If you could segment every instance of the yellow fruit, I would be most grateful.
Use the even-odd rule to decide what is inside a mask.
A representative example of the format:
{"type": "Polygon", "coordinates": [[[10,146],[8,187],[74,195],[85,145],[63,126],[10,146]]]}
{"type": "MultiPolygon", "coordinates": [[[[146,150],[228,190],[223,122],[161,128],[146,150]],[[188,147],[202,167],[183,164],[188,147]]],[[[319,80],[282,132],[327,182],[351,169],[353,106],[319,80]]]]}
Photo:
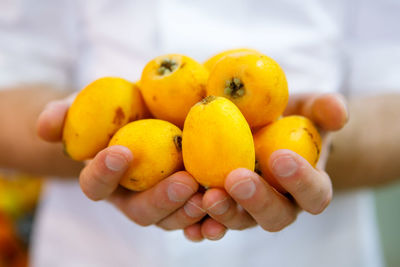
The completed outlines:
{"type": "Polygon", "coordinates": [[[145,67],[142,73],[141,80],[141,88],[144,99],[151,113],[157,118],[171,122],[180,127],[182,127],[187,114],[192,106],[206,96],[206,85],[208,77],[208,71],[203,65],[188,57],[176,54],[171,54],[158,57],[149,62],[145,67]]]}
{"type": "Polygon", "coordinates": [[[146,118],[150,118],[151,116],[150,112],[147,107],[145,103],[142,95],[141,90],[140,80],[133,83],[133,87],[132,108],[132,114],[129,122],[146,118]]]}
{"type": "Polygon", "coordinates": [[[110,139],[115,132],[130,121],[145,118],[148,112],[145,106],[138,87],[132,83],[120,78],[108,77],[96,80],[86,87],[79,93],[68,111],[63,132],[64,151],[74,160],[84,160],[92,158],[100,151],[106,147],[110,139]]]}
{"type": "Polygon", "coordinates": [[[258,51],[253,49],[245,48],[240,48],[236,49],[232,49],[224,51],[213,56],[206,61],[203,65],[210,71],[211,71],[215,64],[224,56],[236,53],[249,53],[262,54],[258,51]]]}
{"type": "Polygon", "coordinates": [[[256,163],[256,168],[269,183],[281,192],[286,192],[274,178],[269,171],[268,162],[271,154],[275,151],[281,149],[288,149],[295,152],[307,160],[311,165],[315,167],[318,161],[321,149],[321,138],[318,131],[310,120],[301,116],[288,116],[260,129],[254,136],[255,147],[257,164],[256,163]]]}
{"type": "Polygon", "coordinates": [[[182,147],[184,164],[187,171],[201,184],[206,187],[224,187],[224,181],[227,176],[232,170],[243,167],[254,171],[255,159],[254,144],[250,129],[245,119],[238,109],[232,102],[225,98],[221,97],[208,96],[191,108],[184,125],[182,147]]]}
{"type": "Polygon", "coordinates": [[[274,60],[266,56],[253,53],[236,53],[227,55],[219,60],[215,65],[210,73],[207,85],[207,95],[223,96],[229,99],[237,105],[251,127],[256,127],[265,125],[277,119],[283,113],[288,101],[288,87],[284,72],[274,60]]]}
{"type": "Polygon", "coordinates": [[[117,145],[122,145],[127,147],[133,152],[133,161],[131,165],[124,175],[119,184],[131,190],[138,191],[146,190],[171,174],[183,168],[181,147],[182,137],[182,133],[180,129],[174,125],[165,121],[154,119],[146,119],[132,122],[123,127],[114,135],[108,146],[117,145]]]}

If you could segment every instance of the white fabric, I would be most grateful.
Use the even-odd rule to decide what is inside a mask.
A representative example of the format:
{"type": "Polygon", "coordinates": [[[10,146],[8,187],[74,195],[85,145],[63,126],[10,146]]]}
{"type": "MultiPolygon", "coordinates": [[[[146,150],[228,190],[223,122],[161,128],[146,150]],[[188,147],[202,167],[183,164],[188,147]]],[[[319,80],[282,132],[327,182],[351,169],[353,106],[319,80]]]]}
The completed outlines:
{"type": "Polygon", "coordinates": [[[31,1],[26,0],[6,0],[0,2],[0,84],[3,86],[12,86],[17,84],[32,83],[47,83],[57,85],[57,87],[64,87],[68,85],[71,78],[71,68],[76,56],[76,36],[74,32],[76,18],[71,5],[68,1],[47,1],[40,6],[31,1]]]}
{"type": "MultiPolygon", "coordinates": [[[[164,53],[183,53],[202,61],[216,52],[235,47],[249,47],[257,49],[276,59],[286,72],[291,93],[310,91],[328,92],[340,90],[350,95],[394,90],[399,88],[399,25],[396,13],[400,8],[397,0],[372,1],[346,1],[308,0],[288,1],[276,0],[264,1],[250,0],[194,1],[174,0],[122,1],[102,0],[55,0],[1,0],[0,8],[0,85],[8,86],[20,83],[43,82],[72,87],[78,90],[95,78],[116,75],[132,80],[138,79],[143,65],[154,56],[164,53]]],[[[143,228],[132,223],[107,203],[89,201],[83,196],[76,181],[64,181],[54,180],[48,184],[39,210],[31,256],[32,266],[98,266],[336,266],[383,266],[370,192],[364,191],[336,194],[331,204],[323,214],[316,216],[302,213],[294,224],[279,233],[268,233],[259,228],[242,231],[229,231],[223,240],[216,242],[205,241],[199,244],[188,242],[180,231],[166,232],[154,227],[143,228]]]]}
{"type": "Polygon", "coordinates": [[[377,2],[372,0],[367,1],[357,0],[349,7],[351,14],[349,24],[352,26],[348,28],[346,33],[348,69],[350,73],[348,79],[348,85],[350,89],[350,95],[369,95],[386,92],[399,92],[400,82],[399,74],[400,68],[400,19],[399,15],[400,7],[400,2],[396,0],[386,0],[377,2]]]}
{"type": "Polygon", "coordinates": [[[303,212],[292,225],[278,233],[268,233],[258,227],[243,231],[229,231],[223,239],[217,242],[207,241],[192,243],[186,240],[181,231],[167,232],[153,226],[143,228],[134,224],[107,202],[93,202],[87,199],[80,190],[77,183],[64,181],[50,183],[43,198],[40,215],[37,222],[33,250],[33,266],[121,266],[172,267],[176,266],[211,267],[227,266],[234,267],[252,266],[256,267],[269,266],[349,266],[382,267],[379,251],[379,242],[376,231],[375,218],[370,192],[361,191],[356,193],[337,194],[331,204],[324,213],[314,216],[303,212]]]}

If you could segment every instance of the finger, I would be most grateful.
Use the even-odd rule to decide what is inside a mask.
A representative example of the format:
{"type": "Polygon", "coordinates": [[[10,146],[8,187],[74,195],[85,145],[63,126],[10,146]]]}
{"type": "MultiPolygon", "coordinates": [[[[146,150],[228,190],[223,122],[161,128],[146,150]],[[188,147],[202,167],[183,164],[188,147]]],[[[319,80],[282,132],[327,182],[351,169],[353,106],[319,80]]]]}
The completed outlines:
{"type": "Polygon", "coordinates": [[[79,179],[81,188],[87,197],[95,201],[107,198],[117,187],[122,176],[129,166],[129,165],[133,158],[131,151],[127,148],[123,146],[111,146],[98,153],[94,159],[90,161],[86,167],[82,171],[79,179]]]}
{"type": "Polygon", "coordinates": [[[62,131],[66,115],[69,108],[76,97],[77,93],[74,93],[69,96],[61,100],[56,100],[48,103],[38,118],[37,125],[37,133],[39,137],[46,141],[53,142],[57,142],[61,141],[62,137],[62,131]]]}
{"type": "Polygon", "coordinates": [[[203,240],[204,238],[201,232],[201,223],[197,223],[186,227],[184,230],[184,234],[187,239],[194,242],[199,242],[203,240]]]}
{"type": "Polygon", "coordinates": [[[63,100],[54,101],[49,103],[44,109],[41,113],[38,118],[37,125],[37,133],[39,137],[46,141],[53,142],[57,142],[61,141],[62,137],[62,130],[64,122],[68,109],[70,105],[69,103],[63,100]]]}
{"type": "Polygon", "coordinates": [[[156,225],[166,230],[171,230],[182,229],[197,222],[203,218],[206,214],[205,210],[201,208],[202,206],[202,199],[203,195],[200,193],[196,193],[187,201],[185,205],[167,217],[158,222],[156,225]]]}
{"type": "Polygon", "coordinates": [[[227,228],[222,224],[216,221],[212,218],[207,218],[202,222],[201,227],[201,235],[208,239],[214,241],[221,239],[225,234],[227,230],[227,228]]]}
{"type": "Polygon", "coordinates": [[[313,214],[317,214],[322,212],[327,207],[331,200],[332,196],[332,185],[329,177],[325,172],[313,168],[304,158],[292,151],[288,150],[277,150],[271,156],[269,162],[269,168],[274,177],[294,198],[301,208],[313,214]]]}
{"type": "Polygon", "coordinates": [[[145,226],[157,223],[180,208],[197,192],[198,184],[191,175],[184,171],[174,173],[174,174],[163,180],[148,190],[140,192],[118,193],[118,191],[110,196],[109,200],[114,204],[129,218],[140,225],[145,226]]]}
{"type": "Polygon", "coordinates": [[[303,114],[311,119],[324,130],[331,131],[335,131],[341,129],[346,123],[348,119],[348,113],[346,103],[343,96],[336,94],[325,94],[315,97],[314,99],[307,102],[303,109],[303,114]]]}
{"type": "Polygon", "coordinates": [[[230,229],[240,230],[251,227],[256,225],[256,223],[252,217],[240,206],[233,200],[225,190],[220,189],[216,188],[213,188],[206,191],[203,198],[203,206],[211,217],[220,223],[224,225],[230,229]]]}
{"type": "Polygon", "coordinates": [[[289,98],[288,103],[286,107],[283,115],[285,116],[294,115],[302,115],[302,110],[306,102],[311,99],[315,98],[318,94],[312,93],[302,93],[304,94],[299,94],[291,95],[289,98]]]}
{"type": "Polygon", "coordinates": [[[296,218],[298,210],[292,202],[272,188],[264,179],[257,174],[247,169],[241,168],[233,171],[228,175],[225,181],[225,189],[237,203],[245,209],[263,229],[272,232],[279,231],[293,222],[296,218]]]}
{"type": "Polygon", "coordinates": [[[335,131],[341,129],[345,125],[348,120],[348,110],[346,102],[343,96],[339,94],[332,93],[328,94],[323,94],[319,95],[315,94],[305,94],[292,97],[289,101],[288,107],[285,111],[285,115],[289,115],[296,114],[306,116],[318,125],[321,129],[329,131],[335,131]]]}

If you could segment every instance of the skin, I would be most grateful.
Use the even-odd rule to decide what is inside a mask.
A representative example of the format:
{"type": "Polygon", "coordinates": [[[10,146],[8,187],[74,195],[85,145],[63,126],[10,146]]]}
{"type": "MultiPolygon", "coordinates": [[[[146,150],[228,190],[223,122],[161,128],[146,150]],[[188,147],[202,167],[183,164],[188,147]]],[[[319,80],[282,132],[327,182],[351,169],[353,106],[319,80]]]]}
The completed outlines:
{"type": "Polygon", "coordinates": [[[41,140],[38,136],[36,131],[48,141],[52,142],[61,140],[61,129],[58,123],[62,123],[67,109],[70,103],[70,99],[65,99],[66,94],[59,90],[55,90],[48,85],[29,85],[13,88],[2,88],[0,91],[0,126],[1,124],[0,136],[0,168],[15,169],[37,175],[56,175],[62,177],[70,176],[77,177],[84,164],[73,161],[63,155],[61,143],[54,144],[41,140]],[[47,110],[41,114],[41,123],[39,129],[36,128],[36,123],[39,115],[43,109],[47,110]]]}
{"type": "Polygon", "coordinates": [[[400,178],[400,168],[399,159],[400,144],[399,140],[400,132],[400,94],[388,94],[360,99],[354,99],[349,106],[351,119],[344,129],[333,136],[332,141],[332,150],[327,165],[327,171],[333,178],[333,184],[336,189],[341,190],[350,190],[355,188],[377,186],[383,185],[400,178]]]}
{"type": "MultiPolygon", "coordinates": [[[[183,229],[185,236],[192,241],[200,241],[205,238],[215,240],[221,239],[228,229],[244,229],[258,224],[268,230],[278,230],[291,223],[301,209],[314,213],[320,212],[327,204],[331,197],[332,187],[326,173],[322,171],[327,160],[328,153],[323,153],[317,166],[319,170],[311,169],[305,160],[288,151],[277,151],[270,158],[271,165],[287,171],[286,160],[292,156],[298,164],[298,170],[287,177],[276,176],[299,203],[299,206],[287,201],[282,195],[274,194],[269,186],[256,174],[242,169],[234,171],[227,176],[224,190],[210,190],[205,193],[198,193],[198,185],[192,177],[185,172],[175,173],[149,190],[139,193],[130,192],[118,186],[118,182],[135,155],[123,146],[112,146],[98,153],[94,159],[88,163],[80,174],[80,181],[83,192],[92,200],[108,200],[135,222],[141,225],[156,224],[166,230],[183,229]],[[113,156],[120,160],[120,169],[109,169],[104,162],[107,156],[113,156]],[[245,182],[254,183],[253,194],[247,194],[247,199],[240,198],[237,192],[246,191],[245,182]],[[217,206],[224,202],[225,197],[229,205],[225,212],[215,212],[217,206]],[[261,209],[271,203],[268,217],[261,209]],[[203,219],[207,212],[211,217],[203,219]],[[279,212],[275,212],[279,208],[283,209],[279,212]]],[[[400,95],[381,96],[349,102],[353,120],[338,134],[331,134],[335,156],[329,158],[328,167],[334,187],[343,189],[387,183],[400,177],[396,154],[400,154],[400,145],[397,141],[400,130],[396,122],[400,116],[400,95]],[[352,144],[362,130],[367,120],[371,126],[377,124],[384,128],[391,127],[392,131],[374,131],[372,135],[365,135],[365,142],[374,146],[358,145],[356,151],[351,152],[352,147],[344,146],[335,150],[338,144],[352,144]],[[367,155],[354,165],[342,163],[347,161],[349,155],[357,155],[367,155]],[[371,167],[377,159],[380,167],[371,167]],[[373,173],[369,168],[377,168],[373,173]],[[391,145],[388,153],[387,144],[391,145]],[[373,148],[375,153],[369,153],[373,148]]],[[[69,100],[55,101],[45,107],[45,103],[64,97],[48,88],[23,87],[26,89],[11,91],[0,91],[0,123],[2,127],[0,142],[0,149],[8,153],[0,153],[0,167],[5,168],[13,168],[42,174],[64,176],[78,175],[81,165],[68,159],[61,154],[60,144],[49,144],[33,137],[35,133],[35,124],[37,120],[37,131],[42,139],[52,142],[61,141],[61,131],[65,114],[68,109],[69,100]]],[[[286,114],[300,114],[308,117],[326,131],[341,129],[348,119],[347,107],[339,95],[298,95],[289,99],[289,104],[286,110],[286,114]]],[[[323,145],[325,152],[329,144],[330,135],[325,135],[323,145]]]]}
{"type": "MultiPolygon", "coordinates": [[[[203,239],[216,240],[222,238],[228,229],[244,229],[258,225],[268,231],[279,231],[294,221],[299,211],[304,210],[313,214],[317,214],[323,211],[330,201],[332,196],[332,185],[328,176],[323,170],[327,156],[327,144],[322,149],[321,159],[318,165],[318,169],[314,169],[306,160],[289,150],[278,150],[271,155],[270,162],[271,171],[280,182],[287,192],[293,196],[297,204],[276,191],[255,173],[245,169],[236,169],[228,175],[223,189],[212,188],[203,193],[198,192],[198,183],[186,172],[178,172],[160,182],[150,189],[143,192],[130,192],[117,186],[119,181],[134,157],[134,153],[119,146],[112,146],[99,153],[83,170],[80,176],[80,182],[83,192],[92,200],[108,200],[118,207],[128,218],[140,225],[144,226],[154,224],[166,230],[183,229],[186,237],[191,240],[198,241],[203,239]],[[121,159],[118,170],[107,166],[106,159],[109,155],[113,155],[116,159],[121,159]],[[297,165],[297,170],[288,172],[290,160],[294,160],[297,165]]],[[[293,108],[300,108],[299,114],[313,119],[314,115],[319,117],[319,110],[315,110],[315,104],[324,107],[329,104],[334,114],[327,114],[327,118],[332,118],[337,124],[325,120],[318,121],[317,125],[323,129],[341,129],[347,121],[347,109],[341,97],[337,95],[321,96],[300,96],[289,103],[288,112],[298,111],[293,108]],[[320,104],[321,99],[327,99],[325,103],[320,104]]],[[[61,121],[58,127],[62,127],[61,121]]]]}

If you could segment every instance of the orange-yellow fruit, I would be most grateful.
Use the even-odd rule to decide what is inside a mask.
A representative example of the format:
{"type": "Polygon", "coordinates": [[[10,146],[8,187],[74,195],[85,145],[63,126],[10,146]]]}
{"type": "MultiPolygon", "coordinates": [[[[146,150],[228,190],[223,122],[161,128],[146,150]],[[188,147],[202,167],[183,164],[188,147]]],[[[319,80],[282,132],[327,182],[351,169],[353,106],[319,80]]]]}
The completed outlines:
{"type": "Polygon", "coordinates": [[[256,170],[261,172],[262,176],[273,186],[281,192],[285,192],[285,191],[271,174],[268,165],[270,155],[275,151],[281,149],[288,149],[295,152],[307,160],[311,165],[315,167],[318,161],[321,149],[321,138],[317,129],[309,119],[301,116],[288,116],[260,129],[254,136],[255,148],[257,164],[256,165],[256,170]]]}
{"type": "Polygon", "coordinates": [[[208,96],[191,108],[184,125],[182,147],[184,164],[187,171],[201,184],[206,187],[218,187],[223,188],[226,177],[232,170],[243,167],[254,171],[255,159],[254,144],[252,135],[249,127],[245,119],[238,109],[232,102],[225,98],[221,97],[208,96]]]}
{"type": "Polygon", "coordinates": [[[133,84],[134,90],[133,88],[132,108],[132,114],[130,118],[130,122],[141,119],[150,118],[151,116],[150,112],[147,106],[146,105],[141,92],[140,79],[139,81],[135,81],[133,84]]]}
{"type": "Polygon", "coordinates": [[[68,111],[63,131],[63,141],[65,153],[75,160],[84,160],[92,158],[100,151],[107,147],[109,141],[115,132],[130,121],[141,119],[148,116],[148,112],[138,88],[135,84],[120,78],[112,77],[106,77],[97,80],[85,87],[77,96],[68,111]]]}
{"type": "Polygon", "coordinates": [[[120,182],[121,185],[131,190],[138,191],[146,190],[165,178],[177,171],[183,168],[181,147],[182,137],[182,133],[180,129],[174,125],[165,121],[154,119],[147,119],[133,122],[126,125],[119,130],[110,141],[109,146],[116,145],[122,145],[127,147],[133,152],[133,161],[131,165],[124,175],[120,182]]]}
{"type": "Polygon", "coordinates": [[[142,73],[141,80],[141,88],[146,104],[153,115],[157,118],[171,122],[180,127],[182,127],[187,114],[192,106],[206,96],[206,85],[208,77],[208,71],[203,65],[188,57],[183,55],[173,54],[158,57],[149,62],[145,67],[142,73]]]}
{"type": "Polygon", "coordinates": [[[237,105],[252,128],[265,125],[277,119],[283,113],[288,101],[288,87],[285,75],[280,66],[272,59],[264,55],[252,53],[235,53],[224,56],[217,62],[210,73],[207,85],[207,95],[223,96],[229,99],[237,105]]]}
{"type": "Polygon", "coordinates": [[[222,58],[227,55],[233,54],[236,53],[249,53],[262,54],[258,51],[253,49],[245,48],[240,48],[236,49],[232,49],[224,51],[213,56],[206,61],[203,65],[210,71],[211,71],[215,64],[222,58]]]}

